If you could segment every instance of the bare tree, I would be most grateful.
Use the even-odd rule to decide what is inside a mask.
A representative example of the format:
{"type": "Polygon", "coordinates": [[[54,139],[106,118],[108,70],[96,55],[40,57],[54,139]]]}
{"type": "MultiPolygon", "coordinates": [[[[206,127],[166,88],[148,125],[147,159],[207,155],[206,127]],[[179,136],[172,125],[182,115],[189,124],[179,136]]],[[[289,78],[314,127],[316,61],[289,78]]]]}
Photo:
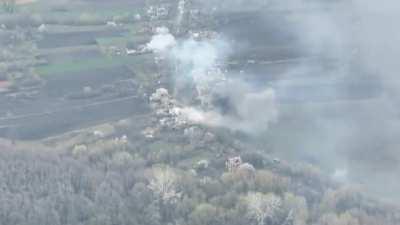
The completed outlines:
{"type": "Polygon", "coordinates": [[[165,203],[172,203],[179,199],[181,195],[177,190],[177,182],[179,177],[178,176],[171,168],[167,167],[165,168],[154,168],[153,171],[153,177],[150,181],[148,188],[154,192],[155,194],[159,196],[161,200],[165,203]]]}
{"type": "Polygon", "coordinates": [[[282,204],[282,203],[281,199],[277,196],[271,193],[272,194],[265,194],[257,192],[253,192],[244,197],[244,202],[246,203],[248,210],[248,215],[250,219],[254,219],[256,221],[257,225],[264,225],[266,220],[269,219],[273,219],[277,212],[280,208],[282,204]]]}

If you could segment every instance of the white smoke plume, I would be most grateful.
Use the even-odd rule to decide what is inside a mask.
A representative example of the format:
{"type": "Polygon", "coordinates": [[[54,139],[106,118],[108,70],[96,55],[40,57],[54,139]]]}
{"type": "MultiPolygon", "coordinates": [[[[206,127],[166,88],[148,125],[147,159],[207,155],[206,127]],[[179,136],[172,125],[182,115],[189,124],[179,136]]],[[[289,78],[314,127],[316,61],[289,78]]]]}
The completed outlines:
{"type": "MultiPolygon", "coordinates": [[[[170,48],[162,48],[162,51],[168,50],[169,59],[175,68],[175,92],[174,94],[177,99],[184,99],[188,93],[184,91],[189,89],[195,101],[190,102],[181,111],[191,122],[217,127],[223,127],[237,131],[241,131],[250,134],[257,134],[258,132],[267,130],[270,124],[276,121],[278,117],[278,109],[275,100],[275,94],[272,88],[266,88],[261,90],[257,90],[243,81],[229,78],[229,73],[223,67],[226,59],[229,53],[232,49],[228,41],[221,37],[217,37],[212,39],[197,40],[194,38],[178,41],[170,48]],[[223,112],[217,102],[218,98],[222,98],[229,102],[229,111],[223,112]]],[[[156,34],[152,39],[148,46],[153,46],[154,41],[160,39],[160,34],[156,34]]],[[[163,33],[162,35],[173,36],[169,33],[163,33]]]]}
{"type": "Polygon", "coordinates": [[[224,127],[234,130],[245,132],[249,134],[257,134],[258,132],[267,130],[270,124],[276,121],[278,116],[278,111],[275,99],[274,89],[266,88],[262,90],[256,90],[248,84],[241,80],[234,80],[229,77],[229,73],[219,65],[223,65],[230,50],[229,43],[222,38],[218,38],[214,40],[206,40],[198,41],[191,39],[184,41],[172,50],[172,56],[178,67],[178,75],[179,79],[188,79],[192,81],[198,98],[200,103],[197,107],[188,111],[193,116],[195,121],[211,126],[224,127]],[[216,102],[216,96],[226,99],[229,103],[229,111],[223,113],[216,102]]]}
{"type": "Polygon", "coordinates": [[[176,80],[176,94],[184,94],[179,90],[188,88],[184,86],[191,85],[196,90],[195,95],[203,107],[209,107],[211,103],[214,90],[224,83],[226,79],[226,76],[216,64],[218,60],[223,60],[224,54],[222,49],[224,48],[224,42],[219,40],[214,42],[208,41],[196,41],[193,39],[189,39],[182,42],[172,49],[170,57],[175,66],[176,80]]]}
{"type": "Polygon", "coordinates": [[[164,27],[160,27],[156,29],[156,34],[152,37],[151,41],[147,44],[147,49],[151,50],[151,51],[160,53],[165,52],[169,49],[176,45],[176,41],[174,36],[170,33],[168,28],[164,27]]]}
{"type": "Polygon", "coordinates": [[[188,120],[194,123],[202,124],[213,127],[224,127],[232,130],[244,132],[252,135],[256,135],[260,132],[267,130],[270,124],[277,121],[279,113],[275,100],[275,95],[273,89],[268,88],[260,92],[252,92],[248,90],[250,92],[236,92],[234,96],[230,96],[226,92],[226,96],[233,99],[232,105],[235,115],[229,114],[223,114],[217,110],[203,110],[197,107],[186,107],[181,110],[181,113],[185,115],[188,120]]]}

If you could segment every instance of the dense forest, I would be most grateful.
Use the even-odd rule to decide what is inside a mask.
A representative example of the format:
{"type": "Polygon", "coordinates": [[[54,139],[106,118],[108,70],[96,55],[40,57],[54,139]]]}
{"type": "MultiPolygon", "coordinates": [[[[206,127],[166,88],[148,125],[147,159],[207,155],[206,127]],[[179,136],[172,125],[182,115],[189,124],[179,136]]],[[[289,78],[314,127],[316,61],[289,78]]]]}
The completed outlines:
{"type": "MultiPolygon", "coordinates": [[[[82,143],[69,149],[43,149],[39,146],[28,150],[5,148],[0,152],[1,166],[1,195],[0,218],[1,224],[13,225],[100,224],[108,225],[121,224],[143,224],[147,225],[168,224],[208,225],[237,224],[303,225],[307,224],[330,225],[352,225],[399,224],[399,211],[397,207],[375,201],[365,196],[356,188],[337,185],[327,180],[319,170],[309,165],[297,165],[270,158],[266,155],[242,149],[238,151],[228,143],[221,142],[219,137],[193,145],[191,138],[169,131],[164,131],[163,136],[174,136],[179,139],[164,138],[139,144],[121,139],[100,139],[87,136],[94,134],[86,134],[85,140],[93,138],[92,143],[82,143]],[[241,155],[241,165],[228,169],[225,165],[224,158],[218,155],[235,155],[241,155]],[[208,159],[199,158],[200,153],[210,155],[208,159]],[[211,144],[216,149],[208,149],[211,144]]],[[[193,128],[200,132],[205,132],[200,128],[193,128]]]]}

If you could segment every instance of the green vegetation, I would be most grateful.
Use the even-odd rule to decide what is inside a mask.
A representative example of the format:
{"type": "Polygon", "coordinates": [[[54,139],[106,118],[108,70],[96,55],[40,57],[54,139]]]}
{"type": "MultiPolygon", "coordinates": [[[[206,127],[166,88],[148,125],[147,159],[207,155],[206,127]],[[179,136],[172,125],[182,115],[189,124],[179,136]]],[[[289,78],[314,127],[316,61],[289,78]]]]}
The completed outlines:
{"type": "Polygon", "coordinates": [[[96,41],[101,47],[105,47],[114,46],[120,48],[125,48],[127,43],[129,40],[129,38],[127,37],[110,37],[108,38],[100,38],[96,39],[96,41]]]}
{"type": "Polygon", "coordinates": [[[108,21],[114,21],[120,23],[124,23],[128,24],[134,22],[134,16],[139,13],[143,13],[143,9],[136,7],[127,7],[117,4],[111,8],[109,4],[99,4],[93,7],[93,3],[81,1],[72,2],[68,1],[58,1],[40,0],[29,4],[18,6],[18,11],[22,13],[35,15],[41,19],[42,23],[49,24],[80,25],[78,26],[87,25],[103,25],[108,21]]]}
{"type": "Polygon", "coordinates": [[[46,76],[53,75],[70,73],[72,75],[78,73],[82,71],[86,71],[94,69],[100,69],[113,67],[118,66],[123,64],[123,58],[115,57],[99,57],[101,58],[96,58],[85,60],[77,60],[56,64],[52,64],[40,66],[36,68],[37,73],[41,76],[46,76]]]}

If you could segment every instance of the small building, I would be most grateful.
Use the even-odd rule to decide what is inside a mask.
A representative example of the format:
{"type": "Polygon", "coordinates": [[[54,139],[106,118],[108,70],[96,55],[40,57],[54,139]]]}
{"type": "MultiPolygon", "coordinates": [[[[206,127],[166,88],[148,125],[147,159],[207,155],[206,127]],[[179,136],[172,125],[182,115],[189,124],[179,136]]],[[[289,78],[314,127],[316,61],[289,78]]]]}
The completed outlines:
{"type": "Polygon", "coordinates": [[[236,156],[236,157],[229,158],[226,162],[226,166],[229,172],[234,173],[240,177],[247,178],[254,178],[256,170],[255,170],[254,166],[249,163],[243,163],[243,162],[240,156],[236,156]]]}
{"type": "Polygon", "coordinates": [[[237,157],[228,158],[228,159],[225,164],[227,169],[229,172],[233,172],[242,164],[242,160],[240,156],[235,156],[237,157]]]}

